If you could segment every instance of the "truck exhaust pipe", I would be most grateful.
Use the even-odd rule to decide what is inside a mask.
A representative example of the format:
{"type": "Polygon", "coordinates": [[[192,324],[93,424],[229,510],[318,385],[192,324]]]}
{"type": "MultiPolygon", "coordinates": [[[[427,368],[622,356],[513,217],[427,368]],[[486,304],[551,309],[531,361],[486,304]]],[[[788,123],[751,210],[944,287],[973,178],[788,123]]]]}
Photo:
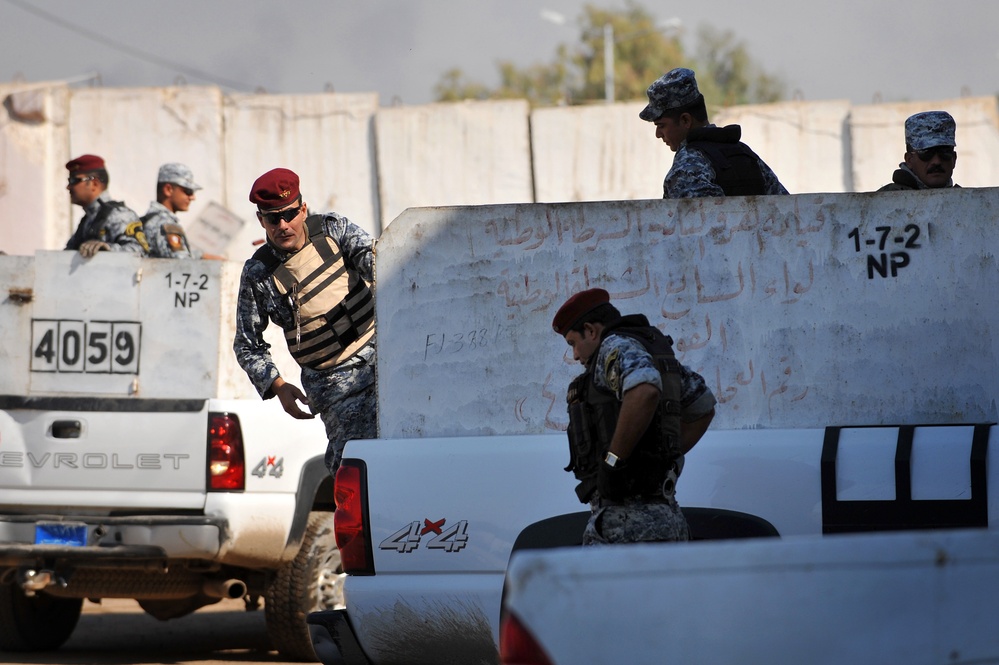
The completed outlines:
{"type": "Polygon", "coordinates": [[[246,595],[247,591],[246,585],[243,581],[236,579],[229,579],[227,580],[207,580],[203,585],[202,590],[205,595],[212,598],[229,599],[239,599],[246,595]]]}

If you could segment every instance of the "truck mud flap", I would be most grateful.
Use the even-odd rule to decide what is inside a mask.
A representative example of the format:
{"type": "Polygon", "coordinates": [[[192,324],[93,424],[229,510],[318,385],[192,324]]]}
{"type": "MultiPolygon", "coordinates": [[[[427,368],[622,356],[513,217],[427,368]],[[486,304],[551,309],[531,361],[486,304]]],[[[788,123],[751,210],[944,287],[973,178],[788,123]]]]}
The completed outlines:
{"type": "Polygon", "coordinates": [[[370,663],[360,646],[351,626],[345,610],[324,610],[307,614],[307,622],[316,656],[325,665],[366,665],[370,663]]]}
{"type": "Polygon", "coordinates": [[[895,481],[895,500],[838,500],[836,466],[839,441],[843,430],[850,427],[826,427],[821,458],[821,486],[823,533],[829,534],[858,532],[988,527],[987,467],[986,463],[991,423],[974,425],[969,463],[971,494],[969,499],[912,499],[912,456],[913,440],[916,429],[930,429],[944,425],[899,425],[894,461],[895,481]]]}

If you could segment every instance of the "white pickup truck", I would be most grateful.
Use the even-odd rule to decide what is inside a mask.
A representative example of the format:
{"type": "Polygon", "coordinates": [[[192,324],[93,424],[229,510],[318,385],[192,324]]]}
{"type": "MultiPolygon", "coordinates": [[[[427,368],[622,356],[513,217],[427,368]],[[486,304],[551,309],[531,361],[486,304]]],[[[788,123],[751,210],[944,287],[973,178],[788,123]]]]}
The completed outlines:
{"type": "Polygon", "coordinates": [[[999,189],[945,191],[443,208],[409,210],[391,224],[377,243],[379,440],[348,442],[336,485],[336,530],[345,572],[345,609],[315,613],[308,617],[317,654],[325,663],[497,663],[503,580],[512,552],[579,543],[587,508],[577,502],[567,464],[565,388],[580,369],[550,325],[554,312],[569,295],[587,287],[605,287],[622,313],[644,313],[673,338],[680,360],[704,376],[719,402],[713,426],[689,456],[677,492],[696,539],[957,528],[994,528],[999,520],[999,465],[993,464],[999,373],[999,311],[990,306],[999,287],[999,237],[981,232],[999,212],[999,189]]]}
{"type": "Polygon", "coordinates": [[[500,645],[502,665],[601,665],[617,662],[642,665],[676,662],[692,665],[740,663],[839,665],[999,663],[999,632],[993,628],[999,604],[999,532],[993,529],[873,533],[715,543],[661,544],[591,549],[576,548],[514,554],[508,571],[500,645]]]}
{"type": "MultiPolygon", "coordinates": [[[[85,261],[75,252],[39,252],[34,256],[0,256],[0,627],[0,652],[57,649],[74,631],[83,599],[133,598],[153,617],[176,618],[222,598],[246,598],[251,609],[263,598],[271,643],[290,659],[315,660],[304,616],[310,611],[342,604],[342,573],[332,532],[333,482],[321,461],[327,441],[321,421],[288,418],[276,400],[261,401],[235,362],[231,348],[240,264],[215,261],[145,259],[107,252],[85,261]]],[[[289,357],[278,356],[287,373],[295,366],[289,357]]]]}

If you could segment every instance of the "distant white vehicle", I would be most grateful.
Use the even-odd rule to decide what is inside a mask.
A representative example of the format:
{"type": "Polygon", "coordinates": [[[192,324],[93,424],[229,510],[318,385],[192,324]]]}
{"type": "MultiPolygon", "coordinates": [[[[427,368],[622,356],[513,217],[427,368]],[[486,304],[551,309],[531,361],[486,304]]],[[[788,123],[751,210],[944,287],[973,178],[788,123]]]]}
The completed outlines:
{"type": "Polygon", "coordinates": [[[605,665],[609,663],[715,665],[728,663],[779,665],[922,665],[999,663],[999,533],[991,529],[887,533],[565,549],[514,553],[508,572],[499,638],[502,665],[605,665]]]}

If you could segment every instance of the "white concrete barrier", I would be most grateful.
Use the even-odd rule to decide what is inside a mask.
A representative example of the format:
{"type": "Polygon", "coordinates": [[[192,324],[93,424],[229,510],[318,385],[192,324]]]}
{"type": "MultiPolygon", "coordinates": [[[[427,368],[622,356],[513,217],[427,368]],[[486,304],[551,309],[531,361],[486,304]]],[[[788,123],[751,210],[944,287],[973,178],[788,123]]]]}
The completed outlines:
{"type": "MultiPolygon", "coordinates": [[[[82,154],[96,154],[105,159],[110,179],[108,191],[113,199],[123,201],[141,217],[148,209],[150,202],[155,200],[158,169],[163,162],[181,162],[191,167],[196,182],[203,187],[188,211],[178,214],[182,224],[190,224],[212,200],[221,202],[225,170],[221,148],[223,136],[222,110],[223,96],[217,87],[172,87],[168,88],[86,88],[73,90],[70,103],[68,152],[59,162],[62,184],[66,179],[65,162],[82,154]]],[[[54,249],[63,246],[83,215],[81,207],[69,206],[68,192],[62,191],[69,216],[69,232],[54,249]]]]}
{"type": "Polygon", "coordinates": [[[720,402],[714,427],[727,429],[868,424],[971,422],[996,420],[999,389],[999,315],[992,306],[999,284],[999,238],[988,232],[999,212],[999,188],[870,194],[838,194],[607,203],[545,204],[408,210],[392,224],[377,244],[380,434],[385,437],[556,432],[567,424],[564,396],[568,381],[580,371],[563,339],[551,331],[552,315],[568,296],[588,287],[606,287],[623,313],[643,313],[674,338],[679,359],[703,375],[720,402]]]}
{"type": "Polygon", "coordinates": [[[3,101],[3,108],[0,112],[0,250],[12,254],[29,255],[39,248],[63,248],[72,231],[69,225],[69,199],[66,191],[65,148],[69,141],[68,122],[70,91],[67,85],[59,83],[0,85],[0,97],[3,101]]]}
{"type": "Polygon", "coordinates": [[[528,123],[528,104],[524,99],[492,102],[468,102],[382,109],[377,113],[378,185],[381,203],[383,229],[408,207],[450,205],[479,205],[533,201],[532,181],[528,123]]]}
{"type": "Polygon", "coordinates": [[[249,257],[254,250],[251,242],[264,239],[264,233],[255,216],[255,206],[247,199],[252,185],[258,176],[275,167],[289,168],[300,176],[303,197],[314,213],[335,210],[377,237],[381,230],[375,162],[373,118],[377,109],[377,95],[373,93],[353,94],[330,94],[309,95],[233,95],[226,99],[224,149],[226,168],[223,179],[226,206],[248,222],[235,241],[228,258],[241,260],[249,257]]]}

